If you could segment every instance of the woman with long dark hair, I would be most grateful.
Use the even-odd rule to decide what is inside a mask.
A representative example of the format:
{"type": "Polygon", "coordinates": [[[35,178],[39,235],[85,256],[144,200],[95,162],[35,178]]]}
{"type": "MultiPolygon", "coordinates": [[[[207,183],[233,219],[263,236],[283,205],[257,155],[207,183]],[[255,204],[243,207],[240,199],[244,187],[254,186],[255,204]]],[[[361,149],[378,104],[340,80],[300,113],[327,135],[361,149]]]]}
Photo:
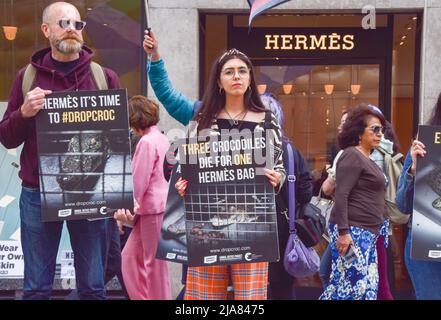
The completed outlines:
{"type": "Polygon", "coordinates": [[[223,54],[213,66],[208,86],[203,98],[201,107],[194,120],[198,122],[198,130],[209,128],[217,118],[223,119],[249,121],[256,120],[261,121],[266,109],[262,102],[258,93],[254,74],[250,60],[241,52],[235,49],[231,49],[223,54]]]}
{"type": "MultiPolygon", "coordinates": [[[[203,130],[207,130],[212,134],[220,134],[232,129],[241,131],[245,129],[256,132],[266,130],[271,134],[275,147],[281,148],[281,129],[274,116],[271,112],[266,110],[260,99],[251,62],[247,56],[236,49],[232,49],[225,52],[213,65],[207,89],[203,98],[202,105],[194,118],[194,122],[190,124],[189,135],[193,136],[198,134],[203,130]]],[[[227,299],[227,288],[230,274],[234,292],[234,299],[239,300],[252,300],[267,299],[268,267],[268,262],[252,262],[227,265],[192,267],[188,268],[185,297],[186,300],[201,300],[205,299],[214,300],[227,299]]],[[[283,167],[283,161],[280,156],[272,169],[265,169],[265,174],[273,187],[279,189],[285,179],[285,171],[283,167]]],[[[180,195],[184,197],[188,182],[180,178],[175,185],[180,195]]]]}

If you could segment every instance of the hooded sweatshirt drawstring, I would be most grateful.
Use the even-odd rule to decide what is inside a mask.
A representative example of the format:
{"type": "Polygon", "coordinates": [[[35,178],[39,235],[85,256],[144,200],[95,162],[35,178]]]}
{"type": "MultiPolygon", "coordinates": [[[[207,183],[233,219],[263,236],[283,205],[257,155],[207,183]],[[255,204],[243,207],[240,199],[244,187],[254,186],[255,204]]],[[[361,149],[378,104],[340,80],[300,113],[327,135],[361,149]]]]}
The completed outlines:
{"type": "Polygon", "coordinates": [[[51,88],[55,87],[54,86],[55,74],[56,71],[55,70],[51,70],[52,75],[51,80],[51,88]]]}
{"type": "Polygon", "coordinates": [[[78,81],[77,72],[75,71],[74,73],[75,77],[75,81],[76,91],[80,90],[79,89],[79,86],[78,81]]]}

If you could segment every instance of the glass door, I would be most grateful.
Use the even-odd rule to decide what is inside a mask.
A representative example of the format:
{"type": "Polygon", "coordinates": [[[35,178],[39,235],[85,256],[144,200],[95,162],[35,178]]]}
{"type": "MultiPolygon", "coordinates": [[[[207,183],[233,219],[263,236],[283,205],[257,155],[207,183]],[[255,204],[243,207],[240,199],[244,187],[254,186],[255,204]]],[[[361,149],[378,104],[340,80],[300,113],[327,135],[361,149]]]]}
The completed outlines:
{"type": "Polygon", "coordinates": [[[314,184],[314,190],[318,191],[324,176],[325,169],[330,165],[336,153],[336,146],[337,131],[342,113],[363,102],[378,105],[380,100],[380,64],[350,64],[346,65],[284,65],[256,66],[256,77],[260,93],[272,93],[282,104],[285,117],[283,127],[285,135],[289,138],[302,153],[309,163],[314,184]]]}

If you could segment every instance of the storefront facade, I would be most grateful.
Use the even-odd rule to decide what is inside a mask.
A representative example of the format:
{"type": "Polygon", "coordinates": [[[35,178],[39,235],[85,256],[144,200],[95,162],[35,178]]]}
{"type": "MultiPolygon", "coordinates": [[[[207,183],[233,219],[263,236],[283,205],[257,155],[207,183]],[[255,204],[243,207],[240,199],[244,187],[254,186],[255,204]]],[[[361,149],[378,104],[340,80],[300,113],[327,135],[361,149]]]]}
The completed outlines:
{"type": "MultiPolygon", "coordinates": [[[[247,4],[234,1],[222,1],[222,9],[216,1],[192,2],[178,1],[164,5],[159,1],[151,1],[152,26],[160,44],[160,52],[166,63],[174,87],[194,99],[202,97],[212,63],[224,48],[235,47],[249,55],[256,67],[256,76],[259,83],[259,91],[274,94],[283,105],[285,116],[284,131],[308,160],[317,192],[322,180],[322,174],[332,158],[332,147],[335,142],[338,126],[342,112],[362,102],[377,105],[394,126],[401,143],[402,152],[406,153],[419,123],[426,121],[441,90],[434,67],[441,64],[436,54],[437,21],[431,21],[441,9],[440,5],[433,2],[424,7],[424,1],[375,3],[375,29],[363,29],[363,22],[374,7],[364,7],[372,3],[368,1],[324,1],[320,2],[298,1],[289,2],[254,21],[252,29],[248,30],[247,4]]],[[[390,277],[395,279],[392,286],[399,290],[409,291],[410,283],[404,266],[403,251],[407,228],[396,225],[392,242],[393,264],[390,277]]],[[[161,118],[165,127],[175,128],[178,124],[166,115],[161,118]]],[[[320,286],[318,277],[304,280],[300,285],[320,286]]]]}

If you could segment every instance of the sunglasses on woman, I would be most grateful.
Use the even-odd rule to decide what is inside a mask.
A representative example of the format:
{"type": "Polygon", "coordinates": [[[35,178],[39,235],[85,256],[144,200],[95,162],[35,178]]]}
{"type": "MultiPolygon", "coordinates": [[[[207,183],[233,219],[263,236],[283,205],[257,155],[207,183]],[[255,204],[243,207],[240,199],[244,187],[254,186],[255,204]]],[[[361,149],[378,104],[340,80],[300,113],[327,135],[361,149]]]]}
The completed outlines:
{"type": "Polygon", "coordinates": [[[381,131],[381,134],[384,134],[385,130],[385,127],[381,126],[373,126],[369,127],[369,130],[373,132],[375,134],[379,134],[381,131]]]}

